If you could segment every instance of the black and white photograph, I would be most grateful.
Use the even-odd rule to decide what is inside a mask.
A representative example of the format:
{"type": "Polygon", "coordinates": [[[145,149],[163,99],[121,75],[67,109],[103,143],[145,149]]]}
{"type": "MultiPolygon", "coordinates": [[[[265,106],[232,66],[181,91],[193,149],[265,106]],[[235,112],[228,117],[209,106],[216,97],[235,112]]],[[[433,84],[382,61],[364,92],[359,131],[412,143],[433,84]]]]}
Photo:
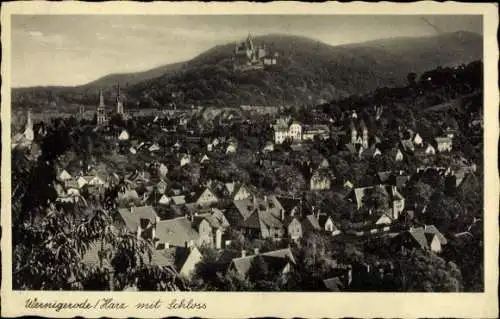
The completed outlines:
{"type": "Polygon", "coordinates": [[[188,16],[136,15],[14,15],[12,19],[11,129],[12,193],[12,285],[15,290],[235,291],[373,292],[482,292],[484,285],[483,262],[483,50],[482,16],[430,15],[395,16],[385,15],[237,15],[188,16]]]}
{"type": "MultiPolygon", "coordinates": [[[[351,293],[484,293],[488,278],[485,269],[485,178],[498,171],[486,173],[485,136],[485,75],[484,17],[480,14],[304,14],[224,14],[138,14],[49,14],[12,14],[9,18],[9,88],[9,105],[2,104],[2,112],[9,108],[9,118],[2,117],[2,142],[11,172],[2,169],[2,191],[10,194],[2,198],[2,234],[9,236],[9,283],[13,292],[223,292],[312,293],[339,297],[351,293]]],[[[173,299],[168,309],[204,309],[205,303],[193,297],[173,299]]],[[[38,307],[36,298],[22,303],[27,308],[38,307]]]]}

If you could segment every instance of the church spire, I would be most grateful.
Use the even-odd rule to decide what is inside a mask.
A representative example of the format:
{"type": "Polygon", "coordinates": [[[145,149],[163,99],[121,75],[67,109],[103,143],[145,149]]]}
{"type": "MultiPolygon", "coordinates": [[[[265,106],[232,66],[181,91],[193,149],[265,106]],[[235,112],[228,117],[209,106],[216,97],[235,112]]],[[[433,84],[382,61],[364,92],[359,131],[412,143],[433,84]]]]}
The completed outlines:
{"type": "Polygon", "coordinates": [[[102,91],[102,89],[100,89],[99,94],[100,94],[100,98],[99,107],[103,107],[102,108],[105,106],[104,103],[104,99],[102,91]]]}

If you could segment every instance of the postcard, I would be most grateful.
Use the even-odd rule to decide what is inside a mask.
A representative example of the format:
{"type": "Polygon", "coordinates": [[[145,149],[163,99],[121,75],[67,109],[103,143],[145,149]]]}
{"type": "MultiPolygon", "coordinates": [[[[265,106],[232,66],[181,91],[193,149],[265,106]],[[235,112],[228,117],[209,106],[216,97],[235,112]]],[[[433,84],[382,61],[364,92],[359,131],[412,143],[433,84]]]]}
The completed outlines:
{"type": "Polygon", "coordinates": [[[35,2],[2,5],[2,160],[1,181],[2,315],[61,317],[196,317],[219,318],[278,317],[329,318],[418,317],[497,318],[499,177],[498,170],[498,18],[496,5],[446,2],[374,3],[237,2],[233,3],[35,2]]]}

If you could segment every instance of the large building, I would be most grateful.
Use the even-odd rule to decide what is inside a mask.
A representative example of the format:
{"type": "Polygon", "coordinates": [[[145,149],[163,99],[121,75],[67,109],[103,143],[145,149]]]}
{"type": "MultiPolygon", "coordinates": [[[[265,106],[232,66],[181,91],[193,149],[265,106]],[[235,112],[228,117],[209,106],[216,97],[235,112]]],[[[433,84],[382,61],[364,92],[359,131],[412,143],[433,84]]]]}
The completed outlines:
{"type": "Polygon", "coordinates": [[[274,135],[275,144],[281,144],[285,141],[288,140],[292,142],[300,142],[302,139],[302,127],[300,123],[294,120],[290,125],[284,121],[278,119],[277,124],[273,125],[274,135]]]}
{"type": "Polygon", "coordinates": [[[239,71],[243,71],[261,69],[265,67],[265,66],[276,65],[277,61],[278,53],[270,54],[264,45],[258,46],[255,45],[252,38],[250,33],[247,38],[244,42],[237,44],[234,53],[234,69],[239,71]]]}

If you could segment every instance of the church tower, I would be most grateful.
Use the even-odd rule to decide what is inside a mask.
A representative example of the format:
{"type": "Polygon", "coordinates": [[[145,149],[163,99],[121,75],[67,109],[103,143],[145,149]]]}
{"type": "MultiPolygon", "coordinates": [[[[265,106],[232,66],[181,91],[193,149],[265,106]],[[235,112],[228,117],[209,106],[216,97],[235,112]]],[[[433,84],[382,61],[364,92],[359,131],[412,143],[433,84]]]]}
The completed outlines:
{"type": "Polygon", "coordinates": [[[106,111],[103,97],[102,90],[100,90],[100,102],[98,107],[97,108],[97,125],[99,126],[106,125],[107,123],[106,111]]]}
{"type": "Polygon", "coordinates": [[[368,135],[368,129],[364,121],[362,119],[361,123],[362,133],[362,144],[363,148],[367,149],[368,147],[368,143],[369,140],[368,135]]]}
{"type": "Polygon", "coordinates": [[[116,106],[116,113],[119,114],[123,115],[124,111],[123,101],[122,101],[120,93],[120,87],[118,83],[117,89],[116,106]]]}
{"type": "Polygon", "coordinates": [[[355,126],[353,122],[351,121],[350,127],[351,129],[351,142],[352,144],[356,144],[357,142],[357,131],[355,126]]]}

